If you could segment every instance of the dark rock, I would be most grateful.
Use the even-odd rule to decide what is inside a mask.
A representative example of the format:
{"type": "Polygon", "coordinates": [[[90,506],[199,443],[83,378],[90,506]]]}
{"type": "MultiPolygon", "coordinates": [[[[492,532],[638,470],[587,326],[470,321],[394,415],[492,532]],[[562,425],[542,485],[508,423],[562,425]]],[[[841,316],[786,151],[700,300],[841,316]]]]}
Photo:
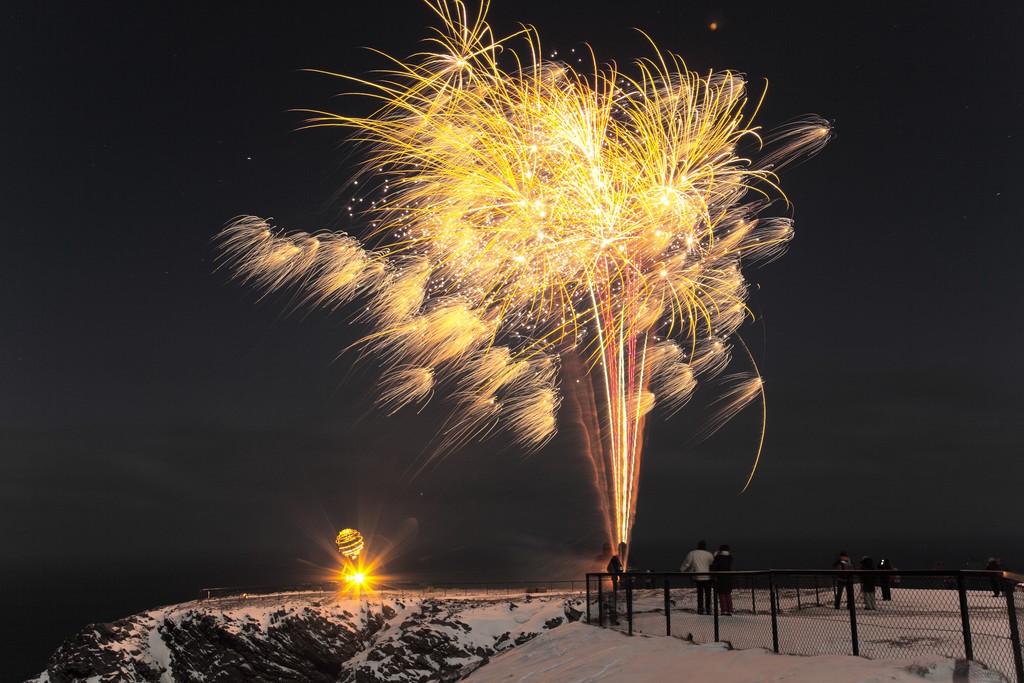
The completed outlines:
{"type": "Polygon", "coordinates": [[[133,617],[110,623],[92,624],[65,641],[49,660],[47,671],[53,683],[67,683],[92,678],[105,682],[122,680],[126,671],[133,675],[133,680],[144,681],[158,681],[162,671],[132,655],[131,650],[111,647],[125,641],[130,642],[135,633],[145,630],[146,625],[133,617]]]}
{"type": "Polygon", "coordinates": [[[206,675],[208,680],[225,681],[288,680],[330,683],[337,679],[343,662],[362,649],[362,644],[352,627],[329,621],[318,614],[290,614],[283,609],[270,615],[270,625],[265,633],[250,622],[240,634],[227,629],[216,615],[190,613],[177,620],[167,619],[158,629],[170,652],[172,670],[176,681],[199,681],[190,672],[206,675]]]}
{"type": "Polygon", "coordinates": [[[523,633],[516,637],[514,644],[515,646],[519,646],[531,640],[536,637],[537,633],[523,633]]]}

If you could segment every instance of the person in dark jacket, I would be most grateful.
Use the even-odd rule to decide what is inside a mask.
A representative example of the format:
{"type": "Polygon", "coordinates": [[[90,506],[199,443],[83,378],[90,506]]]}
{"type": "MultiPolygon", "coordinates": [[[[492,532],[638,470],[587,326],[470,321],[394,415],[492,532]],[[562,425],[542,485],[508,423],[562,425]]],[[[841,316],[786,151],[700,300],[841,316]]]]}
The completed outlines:
{"type": "MultiPolygon", "coordinates": [[[[993,597],[999,597],[1001,594],[1001,578],[994,576],[991,579],[991,585],[993,592],[993,597]]],[[[985,569],[992,571],[1001,571],[1002,567],[997,558],[989,557],[985,569]]]]}
{"type": "MultiPolygon", "coordinates": [[[[879,586],[881,590],[881,597],[883,601],[891,601],[890,577],[886,574],[879,575],[879,586]]],[[[884,558],[879,561],[878,570],[889,572],[895,571],[890,561],[884,558]]]]}
{"type": "MultiPolygon", "coordinates": [[[[716,585],[721,613],[726,616],[733,616],[733,606],[731,594],[732,590],[732,582],[730,574],[716,576],[716,585]]],[[[729,544],[722,544],[715,554],[710,570],[714,572],[730,572],[732,567],[732,557],[729,544]]]]}
{"type": "MultiPolygon", "coordinates": [[[[608,562],[606,570],[608,574],[616,575],[621,574],[623,571],[622,563],[618,555],[613,555],[608,562]]],[[[613,580],[618,577],[613,576],[613,580]]]]}
{"type": "Polygon", "coordinates": [[[626,542],[620,542],[618,546],[618,553],[612,556],[607,567],[607,573],[614,574],[620,574],[627,572],[635,571],[635,567],[628,563],[628,551],[626,542]]]}
{"type": "MultiPolygon", "coordinates": [[[[834,608],[839,609],[842,600],[843,594],[847,592],[847,587],[849,583],[849,578],[842,576],[838,576],[835,581],[835,591],[834,608]]],[[[840,570],[844,571],[852,569],[852,563],[850,558],[845,550],[841,550],[838,554],[832,565],[832,570],[840,570]]],[[[847,608],[851,608],[849,595],[847,595],[847,608]]]]}
{"type": "MultiPolygon", "coordinates": [[[[877,610],[875,595],[877,580],[876,575],[872,573],[865,573],[861,575],[861,591],[864,602],[865,610],[877,610]]],[[[860,569],[872,572],[875,570],[873,559],[866,555],[862,557],[860,564],[860,569]]]]}

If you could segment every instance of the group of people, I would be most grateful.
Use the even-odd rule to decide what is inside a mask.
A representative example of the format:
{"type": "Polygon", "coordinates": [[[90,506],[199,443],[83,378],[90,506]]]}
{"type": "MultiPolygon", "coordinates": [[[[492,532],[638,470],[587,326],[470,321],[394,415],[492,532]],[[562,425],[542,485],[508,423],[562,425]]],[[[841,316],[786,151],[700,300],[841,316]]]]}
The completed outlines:
{"type": "MultiPolygon", "coordinates": [[[[733,616],[732,587],[732,579],[729,573],[732,569],[732,556],[729,544],[720,545],[718,551],[712,554],[707,548],[706,542],[702,540],[695,549],[687,555],[680,569],[681,572],[691,572],[697,591],[698,614],[713,614],[712,589],[712,580],[714,580],[719,602],[720,613],[725,616],[733,616]],[[723,573],[712,578],[711,573],[723,573]]],[[[618,575],[633,569],[627,565],[627,548],[625,543],[620,543],[617,554],[612,554],[611,543],[605,543],[601,554],[594,561],[593,571],[604,570],[610,577],[612,592],[605,599],[605,603],[602,607],[613,624],[617,624],[616,607],[616,595],[618,587],[618,575]]]]}
{"type": "MultiPolygon", "coordinates": [[[[722,544],[714,554],[707,549],[707,543],[702,540],[686,556],[678,571],[691,574],[696,589],[698,614],[713,614],[712,589],[714,585],[718,597],[720,613],[725,616],[733,616],[732,585],[731,573],[733,560],[729,544],[722,544]]],[[[852,610],[853,584],[859,583],[864,609],[870,611],[877,610],[876,591],[880,589],[882,601],[890,601],[892,597],[890,576],[886,574],[897,570],[885,557],[876,566],[870,555],[863,555],[857,568],[846,551],[841,549],[832,564],[832,569],[850,574],[837,574],[835,578],[834,608],[839,610],[845,593],[847,597],[847,608],[852,610]]],[[[610,573],[612,593],[608,607],[610,618],[615,619],[614,595],[618,587],[617,575],[633,570],[626,565],[627,552],[626,543],[619,543],[618,554],[612,554],[611,544],[605,543],[603,553],[596,558],[592,571],[610,573]]],[[[989,558],[985,569],[1001,571],[1003,567],[997,558],[989,558]]],[[[1001,580],[993,575],[991,584],[995,598],[1001,594],[1001,580]]]]}
{"type": "MultiPolygon", "coordinates": [[[[888,576],[884,574],[867,573],[859,575],[862,598],[865,610],[877,610],[876,589],[880,588],[882,600],[887,601],[891,600],[891,584],[888,576]]],[[[851,608],[850,597],[852,595],[851,582],[853,575],[849,578],[841,576],[836,578],[834,608],[839,610],[843,595],[847,594],[847,608],[851,608]]],[[[863,555],[858,568],[869,572],[882,571],[896,571],[890,562],[883,557],[876,568],[872,558],[867,555],[863,555]]],[[[854,569],[853,563],[845,550],[840,550],[832,564],[832,569],[842,571],[850,571],[854,569]]]]}
{"type": "MultiPolygon", "coordinates": [[[[853,580],[859,578],[865,610],[877,610],[875,591],[880,588],[882,600],[887,601],[891,600],[891,580],[887,574],[874,572],[896,571],[889,561],[883,558],[876,567],[871,557],[866,555],[861,558],[858,570],[869,570],[860,574],[852,574],[848,577],[840,576],[836,578],[834,607],[839,610],[843,594],[847,594],[847,608],[849,608],[853,580]]],[[[832,569],[843,571],[855,570],[853,564],[845,550],[841,550],[833,561],[832,569]]],[[[994,598],[1001,596],[1002,582],[999,576],[993,575],[990,580],[994,598]]],[[[1002,571],[1003,567],[1001,561],[991,556],[984,569],[990,571],[1002,571]]],[[[951,575],[943,579],[945,587],[954,587],[955,583],[951,575]]],[[[932,567],[932,571],[945,571],[941,561],[932,567]]]]}
{"type": "Polygon", "coordinates": [[[711,572],[729,572],[732,568],[732,556],[729,544],[722,544],[716,553],[712,554],[707,548],[706,541],[700,540],[695,550],[689,551],[680,568],[680,572],[693,572],[693,580],[697,590],[697,614],[713,613],[712,592],[712,580],[716,581],[716,586],[721,614],[725,616],[733,616],[732,589],[732,580],[730,575],[724,574],[712,578],[711,572]]]}

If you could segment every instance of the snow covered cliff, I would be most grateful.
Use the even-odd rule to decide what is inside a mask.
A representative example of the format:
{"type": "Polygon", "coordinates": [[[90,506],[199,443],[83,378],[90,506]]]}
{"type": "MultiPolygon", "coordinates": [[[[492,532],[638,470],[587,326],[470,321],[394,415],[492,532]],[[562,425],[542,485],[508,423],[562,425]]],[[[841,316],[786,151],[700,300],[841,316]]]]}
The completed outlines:
{"type": "Polygon", "coordinates": [[[688,680],[703,683],[878,683],[1006,683],[1007,677],[978,663],[934,654],[899,660],[874,660],[842,655],[801,656],[777,655],[761,648],[733,651],[726,642],[695,645],[684,637],[629,637],[620,632],[579,623],[565,624],[581,616],[582,599],[574,595],[435,597],[393,595],[360,600],[340,599],[330,594],[284,593],[255,597],[205,600],[152,610],[108,624],[94,624],[65,641],[33,683],[174,682],[234,683],[248,681],[394,683],[465,680],[469,683],[600,681],[635,683],[678,679],[682,671],[688,680]]]}
{"type": "Polygon", "coordinates": [[[105,682],[193,682],[262,681],[355,682],[458,681],[488,662],[492,656],[528,642],[542,633],[563,624],[581,603],[575,596],[522,595],[506,598],[371,597],[358,600],[303,592],[193,602],[147,611],[112,623],[91,625],[67,640],[54,654],[36,683],[105,682]]]}

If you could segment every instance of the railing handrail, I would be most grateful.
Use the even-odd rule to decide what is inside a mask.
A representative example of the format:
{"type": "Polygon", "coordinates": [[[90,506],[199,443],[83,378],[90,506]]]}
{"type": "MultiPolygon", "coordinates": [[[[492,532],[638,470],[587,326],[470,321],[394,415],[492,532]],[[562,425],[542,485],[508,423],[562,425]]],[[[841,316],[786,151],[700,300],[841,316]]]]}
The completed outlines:
{"type": "Polygon", "coordinates": [[[759,576],[776,575],[812,575],[841,576],[853,573],[866,573],[883,575],[955,577],[959,575],[974,575],[980,577],[996,577],[1018,582],[1024,582],[1024,575],[1000,570],[976,570],[972,569],[944,570],[861,569],[856,567],[842,570],[828,569],[776,569],[693,572],[633,570],[619,573],[599,572],[588,572],[586,576],[616,576],[627,574],[634,576],[686,576],[719,574],[759,576]]]}

